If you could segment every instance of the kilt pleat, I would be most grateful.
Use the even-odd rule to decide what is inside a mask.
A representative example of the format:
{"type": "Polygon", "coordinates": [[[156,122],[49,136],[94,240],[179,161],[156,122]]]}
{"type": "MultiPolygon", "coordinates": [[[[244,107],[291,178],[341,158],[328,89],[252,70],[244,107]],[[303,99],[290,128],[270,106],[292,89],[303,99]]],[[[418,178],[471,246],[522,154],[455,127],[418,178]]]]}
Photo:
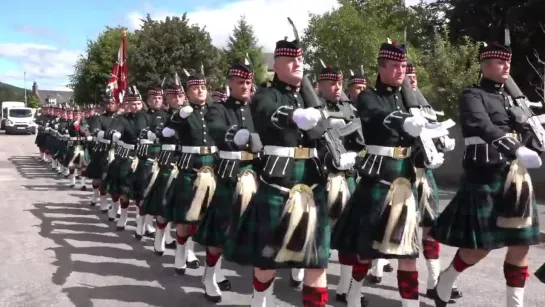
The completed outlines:
{"type": "Polygon", "coordinates": [[[105,171],[105,166],[102,161],[107,157],[108,151],[96,151],[89,155],[89,162],[87,168],[87,178],[92,179],[101,179],[103,174],[106,170],[105,171]]]}
{"type": "Polygon", "coordinates": [[[215,161],[215,155],[196,155],[195,157],[196,161],[193,162],[195,167],[194,169],[181,171],[168,189],[167,194],[167,203],[165,207],[165,217],[171,222],[185,224],[191,223],[185,219],[193,198],[193,184],[197,177],[197,170],[205,166],[214,167],[215,161]]]}
{"type": "Polygon", "coordinates": [[[428,169],[426,172],[426,176],[429,184],[432,191],[432,196],[435,200],[435,202],[431,202],[430,205],[431,214],[425,210],[421,211],[422,216],[420,224],[421,227],[432,227],[435,223],[438,211],[439,199],[440,201],[438,187],[436,183],[434,175],[432,170],[428,169]]]}
{"type": "Polygon", "coordinates": [[[538,245],[540,232],[537,206],[534,195],[531,207],[532,213],[532,225],[526,228],[518,229],[501,228],[496,225],[496,221],[499,215],[499,207],[503,202],[503,188],[510,167],[482,170],[467,170],[461,179],[459,188],[455,196],[437,218],[436,225],[430,230],[430,235],[442,244],[462,248],[491,250],[516,245],[538,245]]]}
{"type": "Polygon", "coordinates": [[[132,199],[140,201],[143,200],[143,195],[145,190],[149,183],[151,178],[154,161],[149,159],[141,158],[138,163],[136,170],[129,175],[132,177],[132,199]]]}
{"type": "Polygon", "coordinates": [[[121,159],[121,157],[117,156],[114,159],[107,167],[101,178],[101,188],[109,193],[119,194],[120,192],[118,189],[121,159]]]}
{"type": "MultiPolygon", "coordinates": [[[[227,239],[227,232],[229,227],[238,227],[236,226],[231,226],[232,214],[237,212],[236,208],[233,208],[233,202],[237,183],[233,180],[227,180],[218,183],[217,187],[209,207],[198,227],[198,229],[193,238],[194,241],[204,246],[219,247],[223,247],[227,239]]],[[[252,169],[252,164],[240,167],[240,173],[246,170],[252,169]]]]}
{"type": "MultiPolygon", "coordinates": [[[[418,257],[418,253],[407,255],[396,255],[384,254],[373,248],[373,243],[378,235],[383,232],[383,226],[381,226],[381,218],[386,197],[390,189],[390,183],[396,179],[401,177],[409,179],[414,183],[414,168],[412,164],[409,160],[384,159],[382,163],[381,176],[367,176],[367,174],[363,174],[343,213],[336,223],[332,231],[331,248],[348,255],[357,254],[359,258],[368,260],[381,258],[392,259],[414,259],[418,257]]],[[[412,190],[416,197],[415,189],[412,190]]],[[[414,240],[419,239],[415,237],[414,240]]]]}
{"type": "Polygon", "coordinates": [[[144,199],[142,205],[142,210],[147,214],[154,216],[159,216],[164,217],[165,215],[163,200],[167,186],[168,180],[172,171],[172,166],[165,166],[161,168],[157,177],[147,196],[144,199]]]}
{"type": "Polygon", "coordinates": [[[308,160],[295,160],[292,172],[289,176],[293,184],[302,183],[310,186],[317,184],[313,191],[314,199],[317,210],[317,227],[314,240],[316,244],[316,254],[307,261],[297,262],[276,263],[273,258],[263,257],[263,251],[271,239],[271,235],[279,225],[285,205],[290,195],[260,180],[257,191],[240,220],[238,227],[232,227],[225,245],[225,259],[243,265],[250,265],[258,268],[267,269],[292,268],[326,268],[330,252],[330,229],[325,186],[325,178],[316,175],[316,161],[308,160]]]}

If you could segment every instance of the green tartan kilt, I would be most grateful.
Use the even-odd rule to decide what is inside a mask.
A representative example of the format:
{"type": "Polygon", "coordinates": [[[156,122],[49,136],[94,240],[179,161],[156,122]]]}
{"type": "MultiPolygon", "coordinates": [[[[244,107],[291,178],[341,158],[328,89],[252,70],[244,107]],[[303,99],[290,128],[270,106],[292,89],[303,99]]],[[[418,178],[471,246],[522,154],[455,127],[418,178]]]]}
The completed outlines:
{"type": "Polygon", "coordinates": [[[535,276],[543,283],[545,283],[545,263],[535,272],[535,276]]]}
{"type": "Polygon", "coordinates": [[[314,240],[316,245],[314,254],[307,261],[279,263],[275,262],[273,258],[264,257],[262,253],[271,240],[275,231],[279,226],[285,205],[289,197],[289,193],[278,189],[260,180],[257,191],[238,223],[238,227],[232,227],[225,245],[224,259],[243,265],[247,265],[263,269],[298,268],[327,268],[328,260],[330,253],[330,228],[324,179],[318,172],[316,162],[311,159],[306,160],[294,160],[294,165],[289,178],[293,184],[301,183],[311,186],[318,183],[313,190],[314,199],[317,210],[317,228],[314,240]]]}
{"type": "MultiPolygon", "coordinates": [[[[66,160],[62,163],[67,166],[68,166],[70,162],[74,157],[76,152],[75,150],[77,146],[73,145],[72,146],[68,146],[67,149],[65,159],[66,160]]],[[[73,164],[76,167],[78,167],[82,161],[83,156],[81,154],[74,158],[73,164]]]]}
{"type": "MultiPolygon", "coordinates": [[[[197,231],[193,237],[193,240],[203,246],[219,247],[223,247],[227,239],[227,233],[232,221],[232,216],[237,210],[233,205],[237,181],[236,175],[235,178],[231,180],[226,180],[218,183],[216,190],[209,206],[203,218],[198,227],[197,231]]],[[[246,170],[252,169],[252,163],[241,167],[239,173],[241,173],[246,170]]]]}
{"type": "Polygon", "coordinates": [[[118,184],[119,184],[120,168],[122,158],[116,155],[114,159],[108,166],[105,172],[103,172],[101,179],[101,188],[109,193],[119,194],[120,192],[118,184]]]}
{"type": "MultiPolygon", "coordinates": [[[[353,265],[357,264],[357,254],[353,253],[342,253],[342,252],[338,254],[338,259],[340,264],[345,265],[353,265]]],[[[357,184],[356,176],[350,176],[346,178],[347,180],[348,187],[351,194],[352,195],[355,191],[357,184]]]]}
{"type": "MultiPolygon", "coordinates": [[[[399,159],[384,158],[381,167],[380,174],[376,175],[370,175],[366,172],[361,175],[359,182],[346,207],[343,213],[334,226],[331,239],[331,247],[346,255],[350,255],[357,254],[360,259],[365,259],[369,260],[382,258],[389,259],[414,259],[418,258],[418,253],[405,255],[398,255],[384,254],[373,248],[373,241],[382,240],[383,233],[385,225],[383,223],[384,219],[383,212],[386,197],[390,189],[390,185],[385,182],[392,183],[395,179],[403,177],[408,179],[414,183],[415,176],[413,166],[409,159],[399,159]]],[[[412,192],[416,195],[415,188],[412,192]]],[[[415,236],[414,240],[419,239],[415,236]]]]}
{"type": "Polygon", "coordinates": [[[430,184],[430,187],[432,191],[432,197],[435,201],[429,202],[430,206],[431,213],[425,210],[422,210],[421,214],[421,218],[420,227],[432,227],[435,223],[438,211],[438,205],[440,200],[438,187],[435,180],[434,175],[432,170],[426,169],[426,175],[427,179],[430,184]]]}
{"type": "Polygon", "coordinates": [[[540,231],[537,206],[534,195],[531,207],[533,217],[531,226],[521,229],[513,229],[501,228],[496,225],[496,221],[500,213],[500,205],[503,199],[503,188],[510,167],[506,166],[501,168],[489,169],[467,169],[461,179],[459,188],[455,196],[438,217],[436,224],[430,231],[430,235],[442,244],[461,248],[489,250],[518,245],[534,245],[539,244],[540,231]]]}
{"type": "Polygon", "coordinates": [[[67,165],[66,156],[68,152],[68,146],[66,145],[67,143],[63,141],[58,141],[56,145],[55,159],[56,159],[64,166],[66,166],[67,165]]]}
{"type": "Polygon", "coordinates": [[[171,166],[165,166],[160,169],[156,179],[148,194],[144,199],[142,203],[142,209],[145,214],[156,216],[160,216],[164,217],[165,213],[164,206],[163,202],[166,195],[167,189],[168,180],[172,171],[173,167],[171,166]]]}
{"type": "Polygon", "coordinates": [[[132,199],[140,201],[143,200],[143,195],[147,186],[151,179],[153,165],[155,161],[148,159],[144,158],[140,158],[136,170],[129,176],[133,178],[132,181],[132,199]]]}
{"type": "MultiPolygon", "coordinates": [[[[197,170],[203,167],[208,166],[213,168],[215,164],[216,155],[193,155],[192,168],[187,170],[181,170],[176,178],[168,189],[167,194],[167,203],[165,207],[165,218],[177,224],[188,224],[190,222],[186,220],[186,216],[194,196],[194,191],[193,184],[197,177],[197,170]]],[[[197,222],[192,222],[194,224],[197,222]]]]}
{"type": "Polygon", "coordinates": [[[129,157],[120,159],[118,178],[117,189],[118,193],[122,195],[126,195],[129,199],[133,199],[134,195],[134,189],[135,183],[138,179],[135,173],[138,165],[133,170],[132,166],[136,157],[129,157]]]}
{"type": "Polygon", "coordinates": [[[102,161],[107,158],[108,151],[98,151],[91,153],[89,156],[89,162],[87,168],[86,167],[87,178],[96,180],[98,179],[102,179],[102,174],[104,173],[105,169],[104,163],[102,161]]]}

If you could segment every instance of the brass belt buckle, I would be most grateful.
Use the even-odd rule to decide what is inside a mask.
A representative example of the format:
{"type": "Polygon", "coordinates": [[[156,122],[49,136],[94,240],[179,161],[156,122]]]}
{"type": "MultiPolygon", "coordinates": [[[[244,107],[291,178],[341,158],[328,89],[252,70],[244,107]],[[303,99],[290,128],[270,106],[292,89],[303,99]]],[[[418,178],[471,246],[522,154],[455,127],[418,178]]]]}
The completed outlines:
{"type": "Polygon", "coordinates": [[[210,147],[206,147],[202,146],[204,147],[200,147],[200,154],[202,155],[206,155],[210,154],[211,150],[211,148],[210,147]]]}
{"type": "Polygon", "coordinates": [[[394,158],[406,158],[407,156],[408,148],[400,147],[394,147],[394,158]]]}
{"type": "Polygon", "coordinates": [[[254,155],[251,153],[246,151],[242,151],[241,154],[241,159],[242,161],[246,161],[253,160],[254,159],[254,155]]]}
{"type": "Polygon", "coordinates": [[[295,150],[294,159],[309,159],[310,157],[310,150],[311,149],[307,148],[296,147],[295,150]]]}

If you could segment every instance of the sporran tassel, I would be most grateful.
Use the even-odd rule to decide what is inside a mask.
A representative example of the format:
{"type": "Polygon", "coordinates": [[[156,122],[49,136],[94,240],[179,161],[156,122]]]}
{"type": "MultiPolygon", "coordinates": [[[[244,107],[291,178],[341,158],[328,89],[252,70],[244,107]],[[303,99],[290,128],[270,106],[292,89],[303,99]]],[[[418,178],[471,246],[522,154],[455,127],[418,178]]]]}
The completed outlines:
{"type": "Polygon", "coordinates": [[[534,200],[533,188],[530,176],[526,168],[516,160],[511,165],[504,185],[503,198],[503,214],[497,218],[496,225],[501,228],[518,229],[526,228],[532,225],[532,203],[534,200]]]}
{"type": "Polygon", "coordinates": [[[215,191],[216,187],[216,181],[214,175],[213,169],[209,167],[205,166],[197,171],[197,177],[193,185],[194,189],[194,196],[190,205],[190,207],[186,215],[186,220],[190,222],[194,222],[199,221],[202,217],[203,212],[206,212],[206,208],[207,209],[212,197],[211,197],[215,191]]]}
{"type": "Polygon", "coordinates": [[[331,173],[328,177],[327,185],[328,197],[328,202],[329,216],[331,221],[333,225],[343,212],[346,205],[350,197],[350,194],[347,181],[344,173],[331,173]]]}

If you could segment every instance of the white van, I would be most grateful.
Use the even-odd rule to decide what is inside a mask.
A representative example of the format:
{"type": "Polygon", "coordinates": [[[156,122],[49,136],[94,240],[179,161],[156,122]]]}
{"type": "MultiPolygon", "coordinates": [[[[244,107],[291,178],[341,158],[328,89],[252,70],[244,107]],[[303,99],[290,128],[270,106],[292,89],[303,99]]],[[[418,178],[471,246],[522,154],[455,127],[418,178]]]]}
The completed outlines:
{"type": "Polygon", "coordinates": [[[2,120],[3,127],[7,135],[8,134],[23,133],[36,134],[36,127],[34,113],[31,108],[23,107],[8,107],[2,109],[3,121],[2,120]]]}

